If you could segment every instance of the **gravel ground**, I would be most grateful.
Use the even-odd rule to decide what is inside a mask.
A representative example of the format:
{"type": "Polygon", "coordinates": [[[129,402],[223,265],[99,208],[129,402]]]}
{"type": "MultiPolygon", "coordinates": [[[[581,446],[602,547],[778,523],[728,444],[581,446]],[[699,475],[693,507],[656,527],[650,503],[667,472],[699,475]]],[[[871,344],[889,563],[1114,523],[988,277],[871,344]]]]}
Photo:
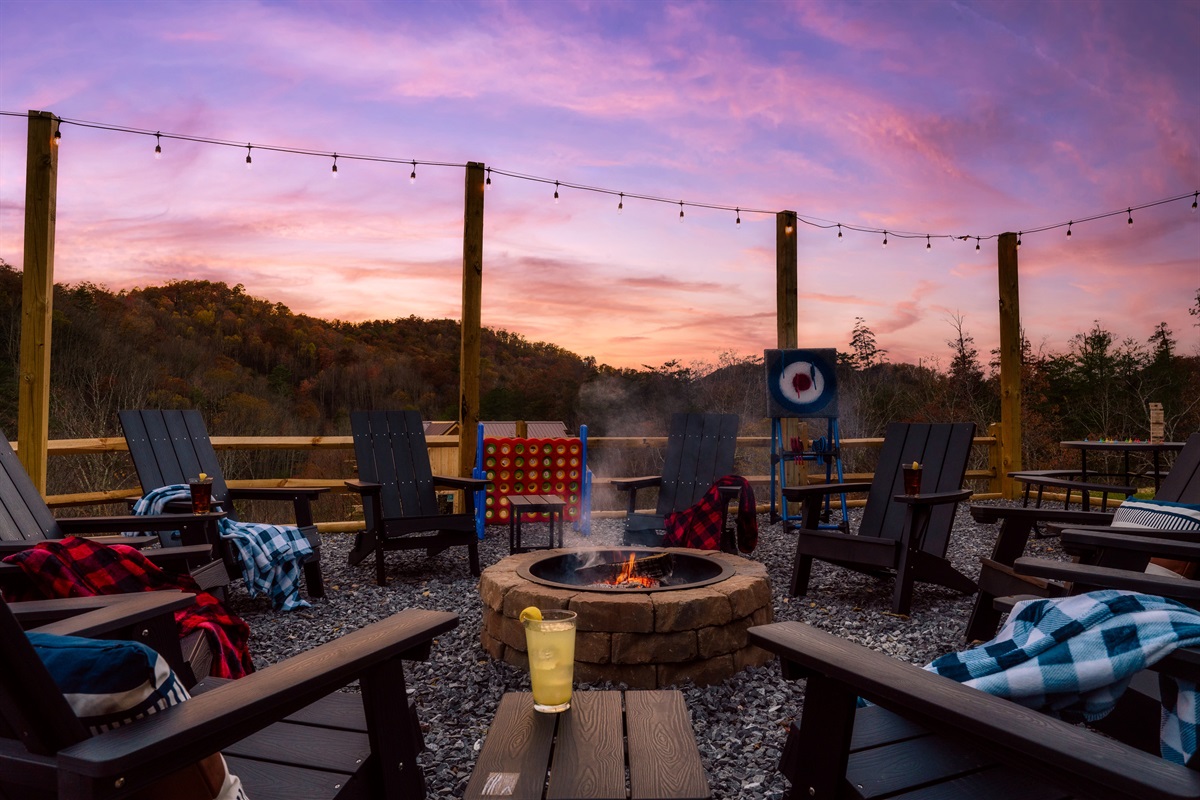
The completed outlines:
{"type": "MultiPolygon", "coordinates": [[[[375,586],[373,558],[352,569],[345,564],[352,536],[328,533],[321,538],[327,597],[306,610],[274,614],[264,600],[247,598],[240,581],[232,588],[229,606],[252,626],[251,651],[257,668],[264,667],[408,607],[456,611],[460,616],[460,626],[436,640],[429,662],[405,664],[410,690],[416,691],[427,749],[421,758],[432,798],[461,798],[490,720],[504,691],[528,689],[527,672],[489,658],[480,645],[481,605],[462,547],[428,558],[420,550],[388,554],[389,587],[375,586]]],[[[918,584],[910,617],[890,613],[891,584],[816,561],[807,597],[789,598],[786,593],[794,550],[794,535],[760,514],[760,542],[751,557],[765,563],[771,575],[775,620],[800,620],[913,664],[924,664],[943,653],[964,648],[963,635],[974,599],[937,587],[918,584]]],[[[783,681],[776,663],[743,671],[719,685],[707,687],[682,686],[715,799],[781,798],[788,785],[776,769],[788,726],[802,708],[804,683],[783,681]]],[[[997,527],[974,523],[965,505],[959,510],[948,554],[957,569],[974,578],[979,574],[979,558],[990,554],[997,527]]],[[[621,520],[597,520],[590,539],[568,531],[566,545],[620,545],[621,520]]],[[[492,527],[481,545],[480,559],[484,568],[507,555],[507,531],[492,527]]],[[[1031,540],[1029,555],[1057,556],[1057,539],[1031,540]]],[[[581,684],[577,688],[621,688],[605,684],[581,684]]]]}

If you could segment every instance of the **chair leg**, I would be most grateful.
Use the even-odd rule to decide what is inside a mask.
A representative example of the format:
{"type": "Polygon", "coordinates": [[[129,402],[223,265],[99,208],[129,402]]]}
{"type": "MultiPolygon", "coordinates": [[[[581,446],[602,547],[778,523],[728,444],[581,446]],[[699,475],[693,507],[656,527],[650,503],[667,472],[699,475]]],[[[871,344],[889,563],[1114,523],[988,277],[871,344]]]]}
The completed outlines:
{"type": "Polygon", "coordinates": [[[475,577],[479,577],[481,573],[478,547],[476,539],[473,538],[468,545],[469,561],[469,566],[471,574],[475,577]]]}
{"type": "Polygon", "coordinates": [[[386,567],[385,558],[385,551],[382,545],[382,540],[377,540],[375,555],[377,585],[382,587],[387,585],[386,567]]]}
{"type": "Polygon", "coordinates": [[[806,595],[813,561],[812,556],[804,555],[800,552],[798,544],[794,564],[791,585],[791,596],[797,596],[806,595]]]}

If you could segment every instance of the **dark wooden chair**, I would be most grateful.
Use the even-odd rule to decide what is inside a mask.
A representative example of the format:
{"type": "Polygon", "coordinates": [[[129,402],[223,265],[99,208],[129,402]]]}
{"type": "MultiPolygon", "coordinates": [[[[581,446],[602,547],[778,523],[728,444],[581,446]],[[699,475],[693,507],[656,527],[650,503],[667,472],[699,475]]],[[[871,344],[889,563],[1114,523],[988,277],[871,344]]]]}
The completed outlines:
{"type": "MultiPolygon", "coordinates": [[[[791,727],[779,767],[791,784],[791,797],[840,798],[886,797],[1031,799],[1106,798],[1141,800],[1200,797],[1200,773],[1081,726],[1073,725],[945,678],[793,620],[748,629],[750,642],[780,656],[785,679],[807,678],[803,714],[791,727]],[[876,705],[857,709],[859,696],[876,705]]],[[[1182,649],[1156,664],[1155,669],[1195,682],[1200,676],[1200,652],[1182,649]]]]}
{"type": "MultiPolygon", "coordinates": [[[[128,516],[56,518],[26,472],[4,433],[0,430],[0,557],[36,546],[40,541],[62,539],[72,535],[81,535],[102,543],[125,544],[141,548],[160,543],[160,536],[122,537],[123,532],[179,531],[180,536],[171,540],[172,547],[145,550],[144,555],[163,569],[191,575],[204,590],[217,590],[228,584],[229,578],[223,563],[214,557],[210,537],[215,535],[215,522],[222,514],[168,514],[157,517],[128,516]]],[[[18,566],[0,564],[0,586],[21,584],[23,574],[18,566]]]]}
{"type": "Polygon", "coordinates": [[[734,457],[739,424],[738,416],[733,414],[690,414],[676,413],[671,417],[662,475],[612,480],[614,488],[629,493],[624,538],[625,545],[661,547],[664,518],[671,513],[685,510],[699,501],[718,479],[734,473],[734,457]],[[654,514],[637,513],[637,494],[639,490],[654,487],[659,490],[654,514]]]}
{"type": "MultiPolygon", "coordinates": [[[[965,633],[968,641],[989,639],[995,633],[1002,613],[995,605],[996,598],[1014,595],[1058,596],[1067,592],[1064,586],[1028,572],[1023,575],[1016,574],[1015,563],[1022,555],[1035,526],[1039,524],[1076,529],[1092,527],[1098,532],[1133,534],[1133,529],[1110,529],[1113,513],[973,504],[970,511],[974,519],[984,523],[1001,523],[991,558],[982,559],[979,582],[980,590],[965,633]]],[[[1169,502],[1200,503],[1200,432],[1189,438],[1171,470],[1163,480],[1155,497],[1169,502]]],[[[1093,565],[1121,567],[1130,563],[1119,559],[1114,548],[1107,553],[1097,554],[1093,565]]],[[[1140,531],[1138,535],[1158,535],[1152,531],[1140,531]]]]}
{"type": "Polygon", "coordinates": [[[806,594],[814,558],[872,575],[895,577],[892,608],[895,613],[908,613],[915,582],[934,583],[966,594],[976,591],[976,583],[953,568],[945,557],[958,503],[972,494],[962,487],[975,429],[973,423],[936,424],[890,423],[887,428],[872,483],[821,484],[783,488],[786,499],[803,504],[791,589],[792,596],[806,594]],[[869,492],[857,535],[829,530],[818,530],[820,506],[828,494],[869,492]],[[903,495],[903,466],[914,462],[923,465],[921,491],[918,495],[903,495]]]}
{"type": "MultiPolygon", "coordinates": [[[[292,502],[296,523],[314,549],[303,565],[307,592],[312,597],[324,597],[324,591],[320,563],[320,539],[313,522],[311,502],[327,490],[323,488],[296,489],[287,487],[229,488],[202,418],[198,410],[150,410],[121,410],[119,418],[143,493],[147,493],[164,486],[186,483],[202,472],[213,478],[212,501],[228,513],[230,519],[238,519],[234,503],[238,500],[264,500],[292,502]]],[[[241,575],[233,550],[228,544],[218,539],[212,542],[232,574],[241,575]]]]}
{"type": "Polygon", "coordinates": [[[415,411],[351,412],[351,425],[359,478],[345,484],[363,497],[365,528],[357,537],[349,558],[350,565],[357,565],[371,553],[375,553],[377,582],[381,587],[387,584],[385,554],[389,550],[425,549],[429,557],[455,546],[467,546],[471,575],[479,576],[480,569],[475,521],[475,493],[486,487],[487,480],[433,475],[421,416],[415,411]],[[440,487],[463,490],[464,513],[440,514],[436,489],[440,487]]]}
{"type": "MultiPolygon", "coordinates": [[[[402,659],[427,659],[433,637],[458,625],[455,613],[410,609],[238,680],[201,682],[186,702],[97,736],[90,736],[56,686],[5,603],[0,601],[0,791],[6,797],[121,798],[216,751],[223,751],[231,772],[240,778],[249,798],[385,798],[415,800],[426,797],[425,778],[415,758],[423,746],[414,704],[407,696],[402,659]],[[337,690],[358,679],[362,694],[341,693],[337,690]]],[[[91,614],[83,614],[75,624],[86,624],[91,614]]]]}

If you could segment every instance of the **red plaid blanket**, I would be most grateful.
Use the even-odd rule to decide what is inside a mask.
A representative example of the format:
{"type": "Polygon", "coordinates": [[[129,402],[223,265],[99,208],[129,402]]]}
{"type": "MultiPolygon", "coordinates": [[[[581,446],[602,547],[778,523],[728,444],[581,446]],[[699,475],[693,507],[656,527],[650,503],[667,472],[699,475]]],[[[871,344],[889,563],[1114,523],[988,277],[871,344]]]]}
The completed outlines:
{"type": "Polygon", "coordinates": [[[237,678],[254,671],[248,649],[249,627],[242,619],[229,613],[217,598],[201,589],[190,576],[168,574],[152,563],[133,547],[122,545],[104,546],[79,537],[41,542],[35,547],[4,558],[5,562],[19,565],[41,598],[81,597],[169,589],[176,589],[196,594],[196,602],[191,606],[174,613],[182,637],[201,629],[213,646],[215,655],[211,671],[213,677],[237,678]]]}
{"type": "Polygon", "coordinates": [[[756,545],[758,535],[755,498],[749,482],[741,476],[731,475],[719,478],[700,500],[690,508],[667,515],[664,520],[665,535],[663,542],[664,546],[686,547],[708,550],[720,550],[731,553],[750,553],[756,545]],[[735,518],[736,542],[725,533],[723,524],[727,513],[728,500],[722,498],[719,489],[724,486],[738,486],[740,490],[737,513],[735,518]]]}

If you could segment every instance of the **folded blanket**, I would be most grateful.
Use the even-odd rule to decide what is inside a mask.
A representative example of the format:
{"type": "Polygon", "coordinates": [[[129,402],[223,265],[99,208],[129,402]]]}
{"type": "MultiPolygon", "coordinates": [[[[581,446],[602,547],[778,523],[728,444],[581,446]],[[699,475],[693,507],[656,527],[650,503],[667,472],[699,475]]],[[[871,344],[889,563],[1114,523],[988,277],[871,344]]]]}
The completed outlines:
{"type": "Polygon", "coordinates": [[[664,518],[664,546],[688,547],[698,549],[750,553],[756,545],[758,536],[755,498],[749,482],[742,476],[730,475],[719,478],[697,503],[685,510],[671,513],[664,518]],[[723,525],[729,501],[721,496],[720,487],[738,486],[740,490],[737,513],[735,518],[736,542],[726,541],[723,525]]]}
{"type": "MultiPolygon", "coordinates": [[[[270,597],[274,609],[288,611],[311,606],[308,602],[299,597],[300,566],[304,559],[313,552],[309,542],[296,526],[284,526],[234,521],[227,518],[218,520],[218,528],[221,538],[229,541],[240,564],[249,595],[255,598],[260,592],[270,597]]],[[[138,500],[133,509],[134,515],[161,514],[169,503],[190,499],[190,490],[187,484],[175,484],[153,490],[138,500]]]]}
{"type": "Polygon", "coordinates": [[[243,620],[227,611],[221,602],[211,594],[202,590],[190,576],[169,574],[160,569],[134,548],[124,545],[102,545],[77,536],[59,540],[47,540],[32,548],[7,557],[4,562],[19,565],[33,586],[37,597],[48,599],[108,595],[165,589],[177,589],[197,595],[194,604],[173,614],[182,638],[199,629],[210,643],[215,656],[210,673],[213,677],[238,678],[254,670],[248,650],[249,628],[243,620]]]}
{"type": "MultiPolygon", "coordinates": [[[[1200,645],[1200,612],[1166,598],[1114,590],[1104,590],[1068,597],[1018,602],[996,638],[972,650],[944,655],[927,665],[925,669],[1071,722],[1094,721],[1111,712],[1133,675],[1157,662],[1177,648],[1200,645]]],[[[1194,683],[1160,676],[1163,704],[1160,745],[1163,758],[1185,765],[1196,752],[1197,688],[1194,683]]]]}

